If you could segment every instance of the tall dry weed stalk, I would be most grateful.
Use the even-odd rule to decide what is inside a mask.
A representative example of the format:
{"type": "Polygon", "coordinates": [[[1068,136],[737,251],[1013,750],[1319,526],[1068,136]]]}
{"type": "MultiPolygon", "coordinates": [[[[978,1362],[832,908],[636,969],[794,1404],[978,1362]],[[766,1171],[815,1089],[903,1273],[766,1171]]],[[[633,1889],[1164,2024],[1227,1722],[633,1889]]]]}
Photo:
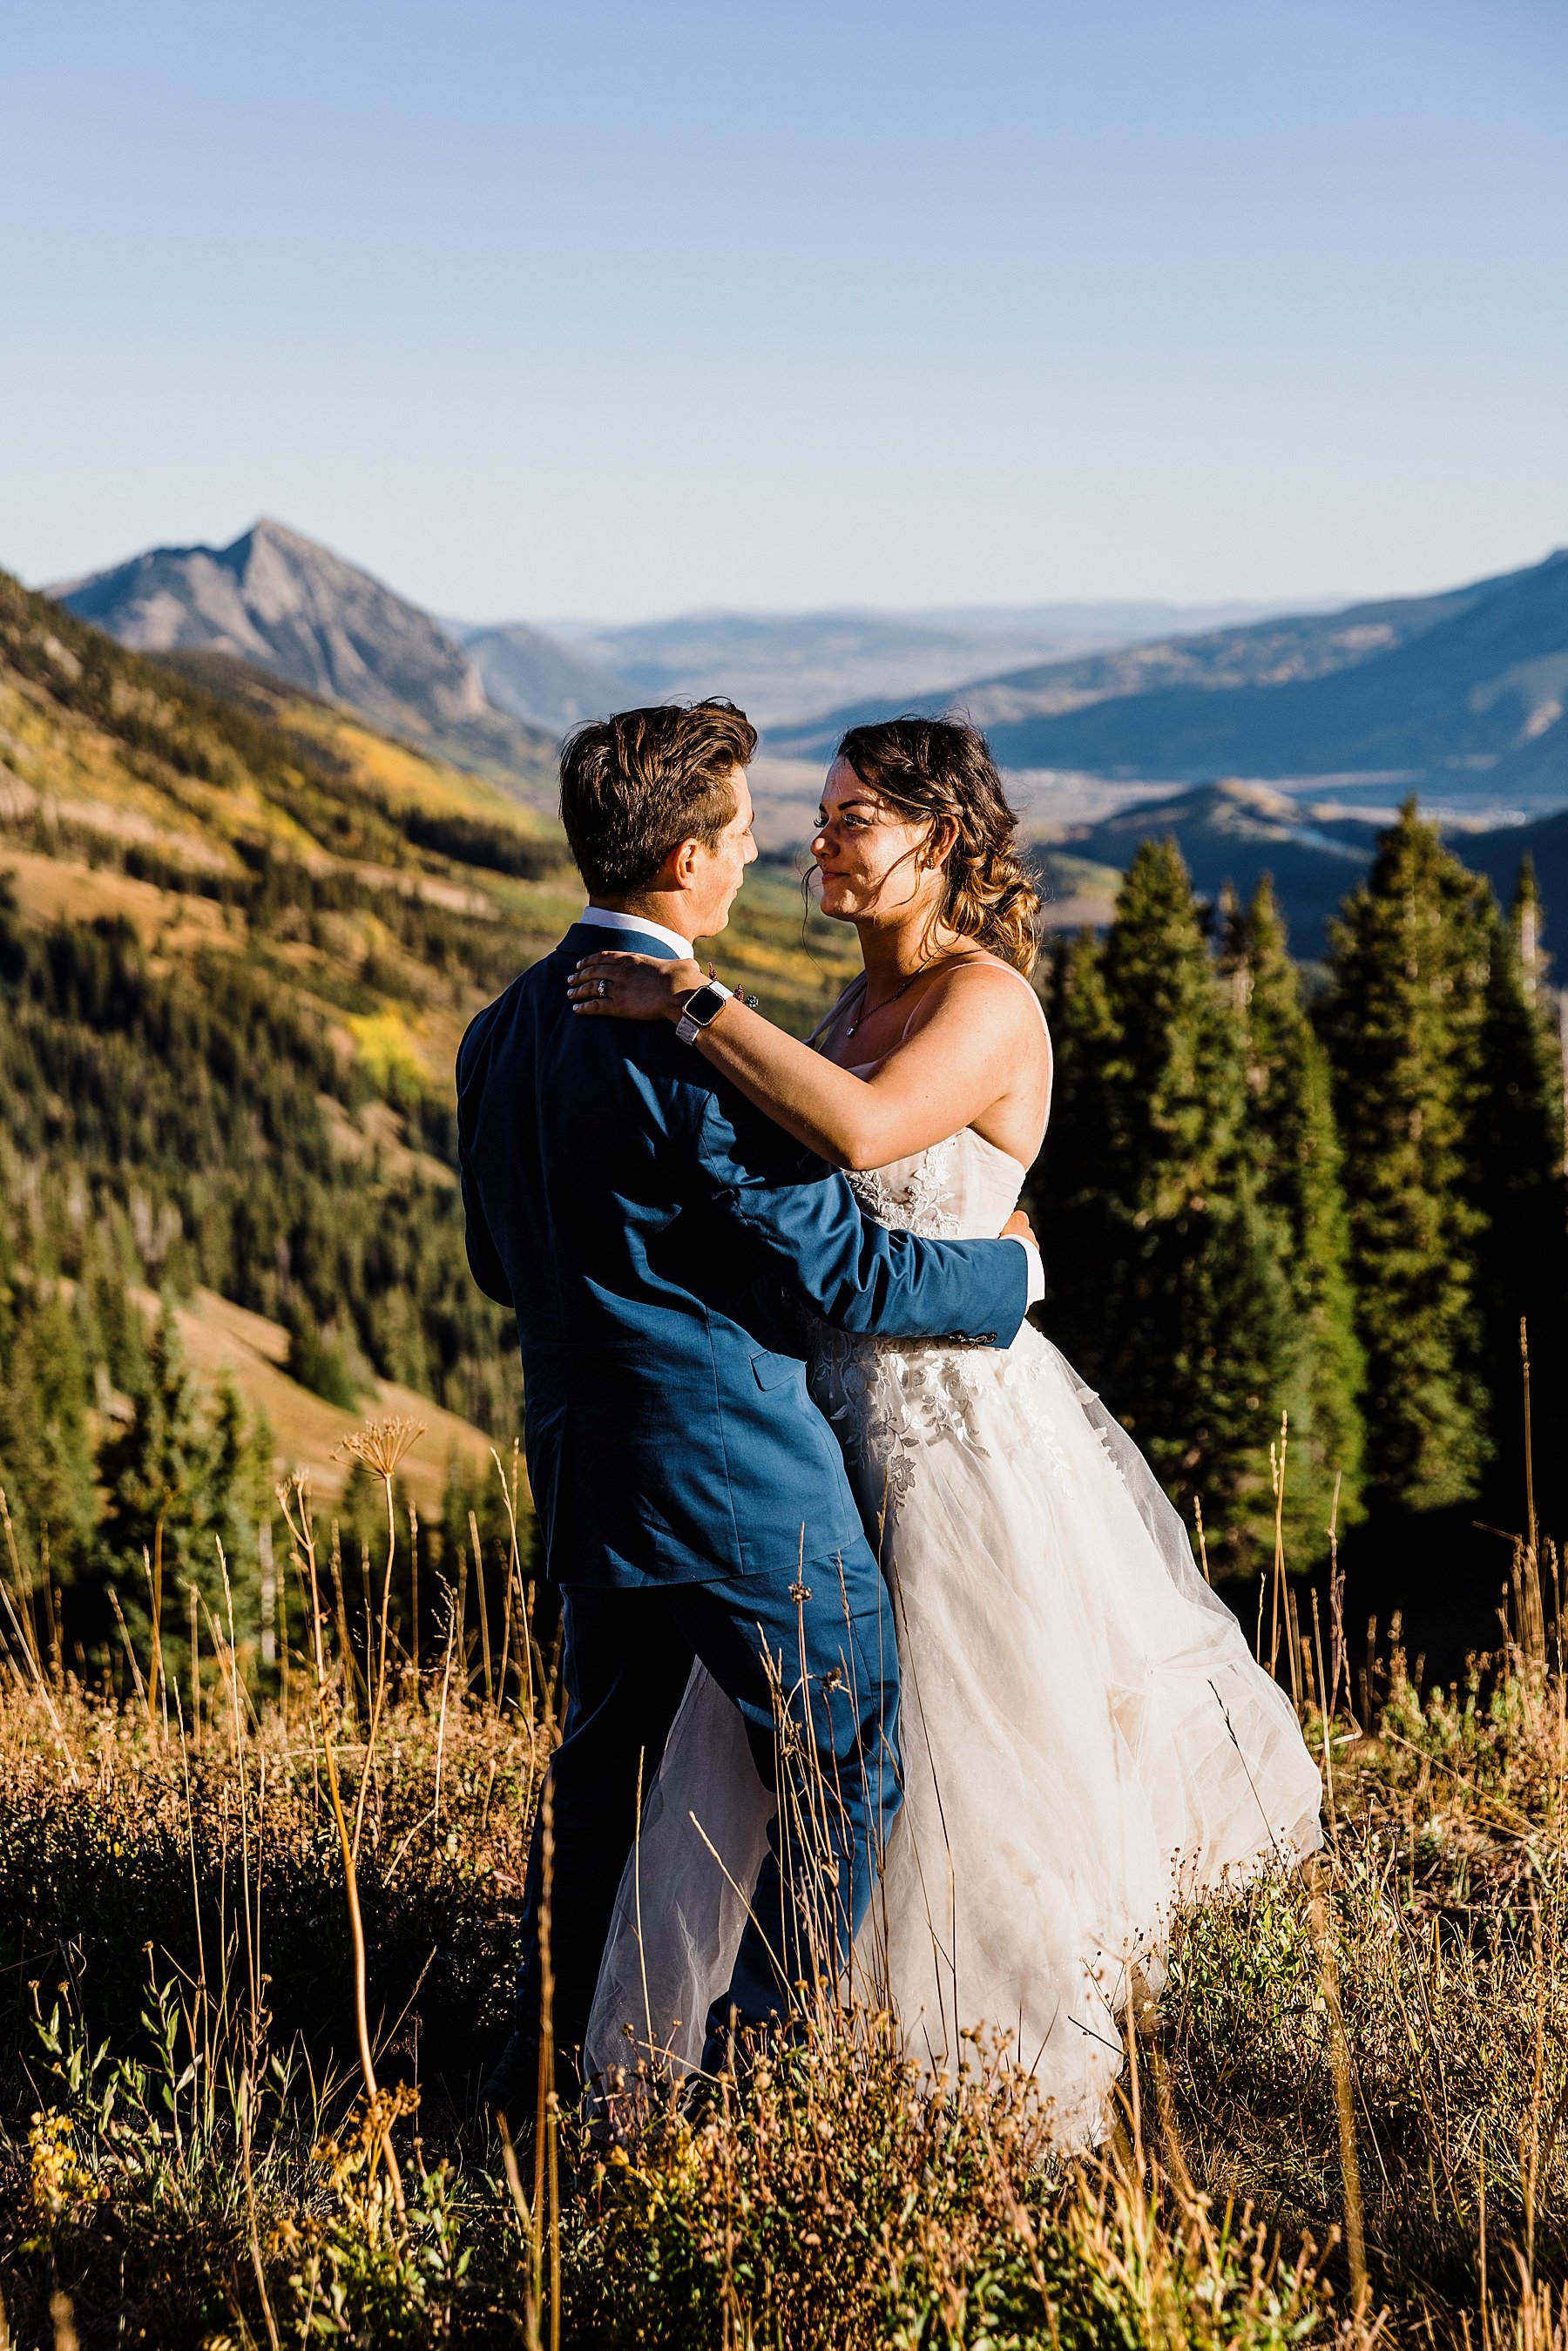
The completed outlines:
{"type": "MultiPolygon", "coordinates": [[[[519,1874],[529,1812],[554,1736],[557,1688],[535,1637],[517,1520],[517,1463],[496,1462],[510,1520],[503,1606],[485,1616],[466,1583],[489,1570],[473,1526],[457,1591],[438,1555],[440,1642],[417,1673],[393,1601],[413,1591],[392,1553],[420,1535],[391,1504],[396,1437],[369,1460],[387,1502],[388,1548],[354,1644],[302,1482],[286,1488],[296,1640],[258,1679],[226,1573],[191,1644],[197,1682],[138,1648],[120,1618],[124,1710],[90,1697],[64,1669],[59,1609],[26,1585],[11,1544],[0,1595],[0,1927],[75,1868],[100,1902],[125,1871],[169,1894],[115,1949],[157,1938],[141,2032],[120,2022],[113,2057],[84,2020],[105,1989],[89,1902],[47,1911],[28,1949],[64,1985],[42,2090],[20,2089],[22,2129],[0,2139],[0,2263],[17,2340],[49,2340],[48,2294],[64,2285],[89,2351],[97,2312],[119,2296],[146,2340],[200,2341],[212,2326],[164,2314],[227,2307],[235,2340],[470,2341],[613,2351],[634,2345],[833,2346],[1558,2346],[1568,2329],[1568,1754],[1556,1549],[1537,1523],[1528,1458],[1523,1530],[1503,1582],[1503,1651],[1452,1693],[1418,1689],[1394,1636],[1353,1659],[1333,1532],[1324,1607],[1300,1602],[1280,1544],[1260,1588],[1259,1648],[1294,1686],[1329,1798],[1330,1846],[1312,1880],[1270,1876],[1177,1922],[1163,1990],[1129,2003],[1119,2128],[1096,2158],[1056,2156],[1030,2078],[1007,2048],[958,2041],[965,2072],[931,2092],[881,2007],[874,1955],[845,2001],[825,1961],[826,1900],[792,1965],[805,1989],[800,2039],[724,2076],[695,2123],[644,2049],[612,2146],[586,2142],[542,2070],[528,2131],[497,2154],[476,2119],[446,2107],[418,2039],[419,2093],[408,2083],[379,1937],[409,1892],[438,1906],[406,1980],[435,1940],[492,1922],[519,1874]],[[343,1864],[312,1918],[347,1918],[356,2064],[338,2081],[324,2019],[306,2009],[300,2041],[280,2040],[274,2015],[320,1879],[321,1835],[343,1864]],[[487,1846],[497,1765],[511,1793],[503,1868],[465,1862],[487,1846]],[[46,2250],[16,2255],[9,2208],[46,2250]]],[[[777,1668],[782,1844],[791,1860],[821,1863],[836,1793],[821,1777],[798,1655],[777,1668]]],[[[1275,1515],[1282,1531],[1286,1428],[1276,1451],[1275,1515]]],[[[953,1886],[934,1897],[934,1929],[950,1934],[953,1886]]]]}
{"type": "MultiPolygon", "coordinates": [[[[356,1836],[350,1832],[339,1778],[329,1679],[324,1646],[315,1530],[309,1507],[308,1479],[297,1472],[277,1493],[293,1545],[297,1566],[308,1587],[318,1709],[330,1805],[340,1847],[352,1956],[354,2012],[360,2063],[368,2114],[378,2115],[383,2104],[377,2082],[367,2005],[367,1952],[358,1880],[356,1836]]],[[[400,2212],[406,2208],[401,2168],[388,2126],[382,2131],[379,2143],[400,2212]]],[[[371,1759],[367,1752],[364,1768],[367,1781],[371,1759]]]]}

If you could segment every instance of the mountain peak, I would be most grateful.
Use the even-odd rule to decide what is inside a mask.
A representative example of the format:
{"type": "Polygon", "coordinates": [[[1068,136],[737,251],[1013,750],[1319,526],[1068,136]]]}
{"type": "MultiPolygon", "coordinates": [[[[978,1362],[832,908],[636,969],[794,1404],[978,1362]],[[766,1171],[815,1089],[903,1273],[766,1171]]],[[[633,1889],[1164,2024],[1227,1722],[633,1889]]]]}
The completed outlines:
{"type": "Polygon", "coordinates": [[[518,624],[453,632],[361,568],[275,516],[263,514],[225,546],[157,547],[105,571],[51,590],[57,601],[133,649],[146,652],[214,651],[272,672],[321,697],[360,709],[386,730],[424,741],[435,733],[446,756],[490,773],[515,770],[533,781],[549,746],[516,741],[520,728],[558,734],[567,726],[636,698],[627,683],[548,632],[518,624]]]}
{"type": "Polygon", "coordinates": [[[333,563],[345,563],[346,569],[356,569],[323,544],[274,517],[262,515],[222,551],[225,556],[258,544],[275,546],[306,559],[319,559],[333,563]]]}
{"type": "Polygon", "coordinates": [[[478,671],[466,653],[426,613],[346,559],[273,517],[264,516],[226,547],[158,548],[71,586],[59,598],[69,609],[140,651],[217,651],[272,671],[327,700],[350,705],[395,730],[419,724],[458,725],[485,716],[489,708],[478,671]]]}

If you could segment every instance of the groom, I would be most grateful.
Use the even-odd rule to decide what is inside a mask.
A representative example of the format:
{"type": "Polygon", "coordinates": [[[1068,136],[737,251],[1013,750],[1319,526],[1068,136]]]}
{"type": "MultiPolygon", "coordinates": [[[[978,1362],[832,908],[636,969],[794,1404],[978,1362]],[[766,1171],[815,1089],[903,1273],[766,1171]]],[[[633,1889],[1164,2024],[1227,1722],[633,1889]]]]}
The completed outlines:
{"type": "Polygon", "coordinates": [[[457,1057],[460,1154],[470,1265],[482,1290],[517,1313],[524,1376],[526,1453],[548,1573],[562,1589],[565,1735],[549,1765],[548,1885],[542,1805],[528,1870],[515,2031],[485,2098],[520,2122],[538,2095],[543,1975],[552,1976],[556,2086],[570,2096],[622,1873],[694,1659],[700,1659],[739,1709],[759,1769],[771,1782],[779,1734],[811,1761],[817,1852],[775,1825],[730,1984],[708,2016],[704,2070],[722,2065],[731,2027],[764,2028],[787,2015],[813,1973],[832,1983],[868,1902],[882,1843],[898,1806],[896,1635],[887,1591],[858,1515],[836,1440],[809,1398],[797,1330],[800,1308],[843,1331],[1010,1343],[1034,1287],[1034,1250],[1016,1238],[940,1243],[886,1230],[862,1216],[846,1182],[747,1106],[693,1047],[728,991],[698,989],[681,1028],[576,1019],[566,987],[578,958],[609,944],[669,957],[721,931],[755,849],[747,768],[758,737],[740,711],[714,701],[628,712],[580,728],[562,754],[560,812],[589,904],[562,943],[472,1022],[457,1057]]]}

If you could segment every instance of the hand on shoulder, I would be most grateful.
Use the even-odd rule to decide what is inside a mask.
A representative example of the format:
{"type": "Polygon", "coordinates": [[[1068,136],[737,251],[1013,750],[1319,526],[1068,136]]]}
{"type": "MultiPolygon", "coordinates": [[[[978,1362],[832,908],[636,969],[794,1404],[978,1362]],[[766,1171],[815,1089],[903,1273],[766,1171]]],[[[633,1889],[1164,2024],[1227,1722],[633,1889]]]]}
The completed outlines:
{"type": "Polygon", "coordinates": [[[695,960],[667,958],[619,950],[603,950],[580,958],[568,981],[568,997],[574,1012],[589,1017],[628,1019],[640,1021],[677,1020],[686,998],[702,986],[706,976],[695,960]]]}

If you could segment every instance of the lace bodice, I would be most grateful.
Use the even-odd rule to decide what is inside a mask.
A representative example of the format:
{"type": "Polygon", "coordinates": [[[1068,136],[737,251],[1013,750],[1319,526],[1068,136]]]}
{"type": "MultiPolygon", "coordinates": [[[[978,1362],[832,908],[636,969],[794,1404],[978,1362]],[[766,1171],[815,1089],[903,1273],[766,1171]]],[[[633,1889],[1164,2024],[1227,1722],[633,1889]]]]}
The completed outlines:
{"type": "MultiPolygon", "coordinates": [[[[987,1364],[1006,1364],[1007,1357],[965,1343],[851,1334],[817,1322],[811,1334],[810,1379],[813,1395],[841,1438],[852,1473],[879,1512],[898,1502],[906,1490],[919,1448],[943,1435],[981,1450],[976,1410],[979,1392],[997,1375],[987,1364]]],[[[967,1128],[931,1147],[873,1170],[850,1174],[848,1180],[865,1212],[883,1226],[938,1239],[995,1238],[1017,1205],[1026,1171],[1020,1162],[967,1128]]],[[[1050,1447],[1051,1431],[1035,1432],[1050,1447]]]]}
{"type": "Polygon", "coordinates": [[[849,1181],[862,1207],[883,1226],[938,1238],[994,1238],[1017,1206],[1026,1171],[1018,1159],[967,1128],[925,1150],[876,1169],[849,1175],[849,1181]]]}
{"type": "MultiPolygon", "coordinates": [[[[988,1352],[963,1343],[847,1333],[820,1322],[813,1325],[810,1374],[813,1395],[840,1437],[852,1475],[883,1509],[904,1493],[917,1449],[941,1434],[977,1447],[974,1409],[978,1387],[990,1376],[980,1358],[988,1352]]],[[[848,1181],[864,1212],[884,1227],[937,1239],[996,1238],[1017,1205],[1028,1170],[1019,1160],[967,1127],[927,1148],[874,1169],[849,1173],[848,1181]]],[[[846,1067],[856,1076],[870,1077],[889,1056],[846,1067]]]]}

